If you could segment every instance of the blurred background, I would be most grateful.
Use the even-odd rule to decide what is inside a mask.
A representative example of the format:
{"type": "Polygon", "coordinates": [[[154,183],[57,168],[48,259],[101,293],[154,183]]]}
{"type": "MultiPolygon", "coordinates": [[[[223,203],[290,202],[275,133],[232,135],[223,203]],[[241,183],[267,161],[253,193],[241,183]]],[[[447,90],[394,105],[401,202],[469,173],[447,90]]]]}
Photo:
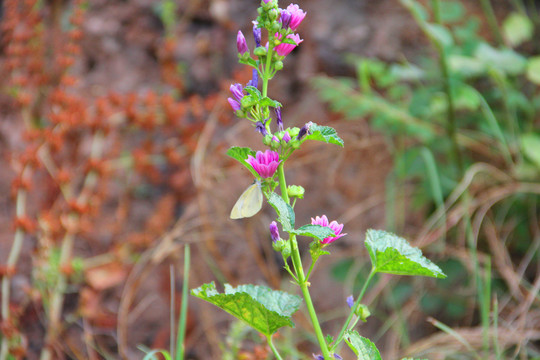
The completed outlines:
{"type": "MultiPolygon", "coordinates": [[[[252,70],[237,63],[236,32],[242,30],[253,50],[252,25],[259,2],[243,0],[2,0],[0,20],[0,154],[0,274],[2,278],[2,348],[15,358],[92,359],[140,359],[145,353],[138,348],[168,348],[170,335],[171,265],[174,270],[175,311],[180,309],[184,244],[191,244],[190,288],[212,281],[235,285],[251,283],[297,292],[272,248],[268,227],[274,212],[268,205],[254,218],[230,221],[229,213],[238,196],[252,183],[251,175],[224,154],[230,146],[248,146],[263,151],[262,139],[249,122],[236,119],[227,101],[230,83],[247,83],[252,70]]],[[[347,236],[334,243],[315,269],[310,288],[326,334],[336,334],[348,312],[345,297],[358,292],[369,271],[369,259],[363,244],[366,229],[386,229],[408,239],[449,276],[444,280],[379,275],[364,299],[373,315],[357,329],[377,344],[386,360],[410,357],[433,359],[540,359],[540,205],[540,24],[539,3],[526,0],[424,0],[334,1],[313,0],[297,2],[308,13],[298,32],[305,41],[284,60],[285,66],[270,83],[269,96],[282,103],[285,127],[301,126],[309,121],[335,127],[346,147],[307,142],[287,164],[288,183],[304,186],[307,196],[296,204],[297,223],[308,223],[313,216],[325,214],[343,224],[347,236]]],[[[192,297],[189,301],[186,347],[189,359],[271,359],[264,340],[221,310],[192,297]]],[[[275,341],[288,359],[310,359],[316,347],[305,312],[295,314],[296,329],[283,329],[275,341]]],[[[354,356],[344,349],[344,360],[354,356]]]]}

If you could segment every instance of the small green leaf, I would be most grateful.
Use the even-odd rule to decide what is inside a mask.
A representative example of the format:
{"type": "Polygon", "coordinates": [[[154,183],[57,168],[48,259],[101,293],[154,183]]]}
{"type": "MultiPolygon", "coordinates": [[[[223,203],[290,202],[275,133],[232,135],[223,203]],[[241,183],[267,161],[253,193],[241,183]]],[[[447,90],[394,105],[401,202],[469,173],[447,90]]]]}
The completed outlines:
{"type": "Polygon", "coordinates": [[[504,20],[502,28],[503,32],[505,38],[512,47],[518,46],[522,43],[531,39],[534,31],[534,27],[532,21],[525,15],[515,12],[511,14],[504,20]]]}
{"type": "Polygon", "coordinates": [[[540,56],[537,56],[529,58],[527,66],[527,76],[528,80],[537,85],[540,85],[540,56]]]}
{"type": "Polygon", "coordinates": [[[426,23],[425,28],[426,31],[431,38],[444,47],[449,47],[453,45],[453,40],[452,35],[448,29],[441,25],[436,24],[426,23]]]}
{"type": "Polygon", "coordinates": [[[255,151],[247,147],[231,147],[227,152],[226,154],[234,159],[238,161],[248,169],[253,175],[256,179],[259,176],[252,166],[247,163],[246,160],[248,157],[248,155],[255,157],[256,153],[255,151]]]}
{"type": "Polygon", "coordinates": [[[244,89],[247,93],[253,96],[258,99],[260,99],[262,96],[261,92],[255,87],[253,86],[246,86],[244,89]]]}
{"type": "Polygon", "coordinates": [[[526,133],[521,138],[521,146],[524,153],[526,157],[540,169],[540,134],[532,133],[526,133]]]}
{"type": "Polygon", "coordinates": [[[317,225],[312,225],[308,224],[301,227],[291,232],[299,236],[306,236],[311,237],[317,239],[321,241],[326,238],[335,236],[335,232],[330,228],[325,226],[317,225]]]}
{"type": "Polygon", "coordinates": [[[344,147],[344,142],[338,135],[336,130],[331,127],[327,126],[321,126],[313,123],[310,128],[310,134],[304,138],[307,140],[312,140],[321,141],[338,145],[344,147]]]}
{"type": "Polygon", "coordinates": [[[357,331],[347,331],[344,336],[344,340],[346,341],[349,346],[357,356],[357,360],[382,360],[380,353],[375,344],[368,339],[359,335],[357,331]]]}
{"type": "Polygon", "coordinates": [[[265,107],[263,106],[275,107],[273,108],[282,107],[282,104],[277,101],[271,99],[267,97],[265,97],[260,100],[259,105],[265,107]]]}
{"type": "Polygon", "coordinates": [[[267,287],[251,285],[241,285],[235,288],[228,284],[225,284],[225,291],[221,294],[217,291],[213,282],[190,291],[192,295],[209,302],[215,305],[239,319],[244,321],[253,328],[265,335],[271,335],[284,326],[295,327],[291,319],[292,314],[298,310],[302,301],[300,297],[280,291],[275,291],[267,287]]]}
{"type": "Polygon", "coordinates": [[[250,57],[249,57],[246,59],[239,58],[239,63],[242,64],[251,66],[255,68],[259,67],[258,66],[256,60],[250,57]]]}
{"type": "Polygon", "coordinates": [[[293,210],[291,206],[284,201],[280,196],[273,192],[268,198],[268,202],[276,211],[278,216],[278,220],[282,225],[284,231],[289,232],[293,232],[295,223],[295,215],[293,210]]]}
{"type": "Polygon", "coordinates": [[[399,275],[412,275],[427,276],[439,278],[445,278],[446,276],[439,267],[423,256],[420,249],[412,247],[406,240],[391,233],[379,230],[370,229],[367,232],[365,244],[370,256],[374,271],[382,273],[387,273],[399,275]]]}

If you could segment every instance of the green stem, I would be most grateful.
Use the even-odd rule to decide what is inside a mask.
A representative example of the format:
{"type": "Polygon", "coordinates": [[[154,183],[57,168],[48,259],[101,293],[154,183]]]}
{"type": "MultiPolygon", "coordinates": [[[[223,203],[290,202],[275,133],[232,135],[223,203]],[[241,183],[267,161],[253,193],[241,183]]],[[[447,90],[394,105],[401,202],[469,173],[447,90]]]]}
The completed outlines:
{"type": "MultiPolygon", "coordinates": [[[[452,145],[452,150],[454,155],[454,159],[459,171],[459,177],[463,174],[464,167],[461,152],[457,140],[456,112],[455,107],[451,84],[450,72],[447,59],[447,54],[443,44],[434,38],[431,38],[439,54],[439,62],[443,80],[443,84],[447,99],[448,104],[447,113],[447,134],[451,141],[452,145]]],[[[442,25],[440,13],[440,0],[434,0],[434,8],[438,13],[434,15],[438,25],[442,25]]]]}
{"type": "Polygon", "coordinates": [[[276,358],[276,359],[281,360],[282,360],[282,358],[277,350],[274,345],[272,339],[272,335],[267,335],[267,342],[276,358]]]}
{"type": "MultiPolygon", "coordinates": [[[[297,276],[298,284],[301,289],[311,322],[315,332],[320,348],[325,359],[330,359],[330,353],[319,322],[309,291],[309,284],[306,280],[297,241],[296,240],[296,236],[291,234],[289,238],[291,249],[291,257],[294,269],[297,276]]],[[[283,200],[289,205],[289,198],[287,192],[287,188],[284,171],[284,165],[282,161],[278,167],[278,175],[279,183],[283,200]]]]}
{"type": "Polygon", "coordinates": [[[481,0],[481,5],[484,12],[486,16],[488,24],[491,29],[491,32],[494,34],[497,45],[503,45],[504,43],[502,35],[492,6],[490,0],[481,0]]]}
{"type": "MultiPolygon", "coordinates": [[[[355,309],[357,309],[360,304],[369,284],[376,273],[376,271],[372,268],[371,272],[365,282],[357,299],[351,308],[351,311],[342,328],[332,347],[331,346],[331,351],[334,351],[339,345],[343,339],[345,332],[349,329],[349,325],[355,314],[355,309]]],[[[356,324],[357,320],[356,320],[351,328],[356,324]]]]}
{"type": "Polygon", "coordinates": [[[178,326],[177,343],[177,347],[176,360],[184,360],[185,346],[184,342],[186,331],[187,314],[188,304],[188,298],[190,261],[190,247],[187,243],[184,248],[184,272],[183,276],[182,299],[181,308],[178,326]]]}

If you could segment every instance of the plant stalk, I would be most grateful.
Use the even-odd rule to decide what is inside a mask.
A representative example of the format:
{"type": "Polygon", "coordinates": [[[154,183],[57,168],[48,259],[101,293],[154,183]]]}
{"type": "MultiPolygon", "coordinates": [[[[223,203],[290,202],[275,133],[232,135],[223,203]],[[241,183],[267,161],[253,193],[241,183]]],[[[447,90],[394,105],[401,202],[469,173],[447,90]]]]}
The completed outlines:
{"type": "MultiPolygon", "coordinates": [[[[319,322],[309,291],[309,284],[306,280],[297,241],[295,235],[290,235],[289,239],[291,248],[291,257],[294,269],[297,276],[299,286],[300,286],[312,325],[316,334],[317,339],[323,355],[325,359],[330,359],[330,353],[319,322]]],[[[289,198],[287,192],[287,187],[284,172],[284,166],[282,162],[278,167],[278,178],[283,200],[289,205],[289,198]]]]}
{"type": "Polygon", "coordinates": [[[184,248],[184,272],[183,276],[182,297],[181,309],[178,327],[176,360],[183,360],[185,355],[185,344],[184,344],[186,332],[187,313],[188,305],[189,274],[190,266],[190,247],[187,243],[184,248]]]}
{"type": "MultiPolygon", "coordinates": [[[[349,325],[355,314],[355,311],[361,303],[363,297],[367,289],[369,284],[376,273],[376,271],[372,268],[364,284],[358,297],[355,302],[351,308],[351,311],[342,328],[331,349],[333,352],[337,348],[343,339],[345,332],[349,329],[349,325]]],[[[352,327],[356,324],[358,320],[356,320],[352,327]]]]}

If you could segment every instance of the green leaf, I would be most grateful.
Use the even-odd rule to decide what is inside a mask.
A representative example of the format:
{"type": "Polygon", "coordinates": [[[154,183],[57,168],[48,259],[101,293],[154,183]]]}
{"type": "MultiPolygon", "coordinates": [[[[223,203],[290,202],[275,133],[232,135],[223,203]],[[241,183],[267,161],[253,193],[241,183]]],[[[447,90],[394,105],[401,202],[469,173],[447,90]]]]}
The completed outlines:
{"type": "Polygon", "coordinates": [[[534,31],[534,27],[532,22],[528,16],[518,13],[514,12],[507,17],[504,21],[502,27],[503,33],[505,38],[512,47],[518,46],[522,43],[531,39],[534,31]]]}
{"type": "Polygon", "coordinates": [[[386,231],[376,230],[371,229],[367,231],[365,244],[370,256],[374,271],[382,273],[387,273],[401,275],[412,275],[427,276],[439,278],[445,278],[446,276],[439,267],[423,256],[421,250],[413,247],[404,239],[386,231]]]}
{"type": "Polygon", "coordinates": [[[321,241],[326,238],[335,236],[335,232],[330,228],[325,226],[308,224],[303,226],[292,232],[293,233],[300,236],[306,236],[310,237],[315,238],[321,241]]]}
{"type": "Polygon", "coordinates": [[[258,99],[260,99],[262,96],[261,92],[255,87],[253,86],[246,86],[244,89],[247,93],[257,98],[258,99]]]}
{"type": "Polygon", "coordinates": [[[540,56],[535,56],[537,57],[533,57],[529,58],[527,66],[527,76],[528,80],[537,85],[540,85],[540,56]]]}
{"type": "Polygon", "coordinates": [[[453,73],[456,73],[468,77],[476,76],[484,74],[486,71],[486,65],[481,60],[474,58],[457,54],[453,54],[449,56],[448,64],[453,73]]]}
{"type": "Polygon", "coordinates": [[[246,160],[248,157],[248,155],[255,157],[256,153],[255,151],[247,147],[231,147],[227,152],[226,154],[234,159],[238,161],[248,169],[253,175],[256,179],[259,176],[252,166],[247,163],[246,160]]]}
{"type": "Polygon", "coordinates": [[[277,101],[271,99],[267,97],[263,97],[259,102],[259,105],[265,107],[263,106],[268,106],[276,108],[278,107],[282,107],[282,104],[277,101]]]}
{"type": "Polygon", "coordinates": [[[235,288],[226,283],[224,293],[220,293],[216,290],[214,282],[211,282],[191,291],[192,295],[209,302],[215,305],[239,319],[244,321],[253,328],[265,335],[271,335],[284,326],[295,327],[291,319],[291,315],[298,310],[302,301],[300,297],[280,291],[275,291],[265,286],[245,285],[241,285],[235,288]]]}
{"type": "Polygon", "coordinates": [[[164,350],[162,350],[156,349],[158,350],[153,350],[147,353],[146,354],[143,359],[144,360],[155,360],[158,358],[157,355],[160,354],[166,359],[164,360],[172,360],[172,358],[168,351],[164,350]]]}
{"type": "Polygon", "coordinates": [[[321,141],[338,145],[344,147],[344,142],[338,135],[336,130],[331,127],[327,126],[321,126],[313,123],[310,128],[311,134],[305,137],[306,140],[312,140],[321,141]]]}
{"type": "Polygon", "coordinates": [[[510,75],[520,75],[525,69],[528,61],[524,57],[513,50],[508,48],[496,49],[486,43],[480,43],[475,50],[475,57],[489,67],[499,70],[510,75]]]}
{"type": "Polygon", "coordinates": [[[259,67],[258,66],[256,60],[250,57],[249,57],[246,59],[239,58],[239,63],[242,64],[251,66],[255,68],[259,67]]]}
{"type": "Polygon", "coordinates": [[[449,47],[453,45],[453,40],[452,35],[448,29],[441,25],[436,24],[426,23],[425,29],[429,36],[437,42],[444,47],[449,47]]]}
{"type": "Polygon", "coordinates": [[[380,353],[375,344],[368,339],[359,335],[357,331],[347,331],[344,336],[344,340],[346,341],[349,346],[357,356],[357,360],[382,360],[380,353]]]}
{"type": "Polygon", "coordinates": [[[527,158],[532,162],[540,169],[540,135],[536,133],[526,133],[521,138],[521,146],[524,153],[527,158]]]}
{"type": "Polygon", "coordinates": [[[268,203],[275,209],[278,216],[278,220],[282,225],[284,231],[289,232],[293,232],[295,223],[295,215],[293,210],[291,206],[284,201],[280,196],[273,192],[268,198],[268,203]]]}

